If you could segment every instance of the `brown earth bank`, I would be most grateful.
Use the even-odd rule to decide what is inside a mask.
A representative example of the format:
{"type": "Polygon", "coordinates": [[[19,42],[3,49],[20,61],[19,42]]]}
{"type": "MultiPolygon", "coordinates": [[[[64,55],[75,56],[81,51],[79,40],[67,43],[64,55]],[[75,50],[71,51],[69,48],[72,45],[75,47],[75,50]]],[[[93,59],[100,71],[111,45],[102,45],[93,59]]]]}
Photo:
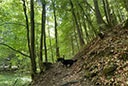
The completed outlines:
{"type": "Polygon", "coordinates": [[[118,25],[114,28],[111,29],[107,28],[109,29],[103,33],[105,33],[105,37],[102,39],[101,39],[98,37],[94,38],[94,40],[88,43],[85,48],[84,48],[75,55],[73,59],[78,59],[78,61],[74,63],[71,67],[67,68],[65,67],[60,63],[54,63],[51,67],[51,68],[41,74],[38,74],[34,81],[31,84],[31,86],[128,86],[128,28],[124,26],[122,26],[126,24],[121,23],[123,24],[118,25]]]}

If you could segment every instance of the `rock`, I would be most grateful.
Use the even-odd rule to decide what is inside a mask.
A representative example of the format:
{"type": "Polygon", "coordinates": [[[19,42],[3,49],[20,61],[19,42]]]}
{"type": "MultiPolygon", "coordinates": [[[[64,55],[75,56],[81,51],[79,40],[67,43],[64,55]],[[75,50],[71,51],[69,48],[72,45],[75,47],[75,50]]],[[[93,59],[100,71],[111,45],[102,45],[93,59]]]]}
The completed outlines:
{"type": "Polygon", "coordinates": [[[64,82],[60,83],[60,86],[67,86],[65,85],[76,83],[80,81],[78,80],[72,80],[68,82],[64,82]]]}
{"type": "Polygon", "coordinates": [[[103,72],[105,75],[109,74],[113,72],[117,69],[118,65],[117,64],[114,64],[106,66],[103,70],[103,72]]]}
{"type": "Polygon", "coordinates": [[[70,84],[67,82],[64,82],[60,83],[60,86],[64,86],[70,84]]]}
{"type": "Polygon", "coordinates": [[[72,80],[68,83],[72,83],[70,84],[75,83],[79,82],[79,80],[72,80]]]}
{"type": "Polygon", "coordinates": [[[97,73],[95,72],[86,71],[85,73],[85,77],[89,78],[92,77],[93,77],[97,75],[97,73]]]}

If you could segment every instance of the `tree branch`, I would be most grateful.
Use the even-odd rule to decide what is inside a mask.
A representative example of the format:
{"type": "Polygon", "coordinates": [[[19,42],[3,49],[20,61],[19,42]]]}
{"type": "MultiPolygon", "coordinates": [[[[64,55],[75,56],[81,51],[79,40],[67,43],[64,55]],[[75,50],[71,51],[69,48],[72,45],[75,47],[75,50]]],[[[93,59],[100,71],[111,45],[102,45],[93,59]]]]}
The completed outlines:
{"type": "Polygon", "coordinates": [[[7,47],[18,53],[19,53],[24,56],[29,57],[31,57],[29,55],[25,54],[20,51],[15,49],[8,45],[3,43],[0,43],[0,45],[6,46],[7,47]]]}
{"type": "Polygon", "coordinates": [[[0,24],[0,26],[7,24],[12,24],[24,26],[26,25],[18,23],[7,22],[6,23],[0,24]]]}
{"type": "MultiPolygon", "coordinates": [[[[26,25],[18,23],[14,23],[8,22],[6,24],[6,22],[2,24],[0,24],[0,26],[8,24],[20,25],[21,26],[26,26],[26,25]]],[[[37,25],[41,25],[41,23],[37,22],[38,23],[34,23],[37,25]]]]}

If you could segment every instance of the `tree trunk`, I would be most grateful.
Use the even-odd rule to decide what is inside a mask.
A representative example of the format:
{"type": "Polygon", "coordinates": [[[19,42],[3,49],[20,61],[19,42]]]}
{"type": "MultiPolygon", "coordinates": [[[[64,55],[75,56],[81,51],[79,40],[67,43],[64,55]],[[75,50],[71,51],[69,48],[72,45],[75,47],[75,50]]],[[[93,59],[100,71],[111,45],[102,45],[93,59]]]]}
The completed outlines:
{"type": "Polygon", "coordinates": [[[30,19],[31,23],[31,51],[30,55],[31,53],[30,57],[31,55],[31,59],[32,73],[32,79],[34,79],[34,75],[35,77],[37,66],[36,68],[36,63],[35,50],[35,28],[34,15],[34,0],[31,0],[30,2],[31,14],[30,12],[31,21],[30,19]]]}
{"type": "Polygon", "coordinates": [[[104,11],[106,19],[108,24],[110,25],[109,19],[107,11],[107,6],[105,5],[107,5],[105,1],[106,0],[102,0],[103,4],[104,11]]]}
{"type": "MultiPolygon", "coordinates": [[[[48,62],[47,54],[47,50],[46,37],[45,25],[46,17],[46,4],[45,6],[46,3],[44,3],[43,6],[43,24],[42,24],[44,28],[43,31],[44,29],[44,43],[45,55],[45,62],[48,62]]],[[[43,1],[45,2],[45,0],[43,1]]]]}
{"type": "Polygon", "coordinates": [[[58,37],[57,24],[56,13],[55,2],[52,0],[53,6],[54,19],[55,23],[55,36],[56,48],[56,57],[59,58],[60,56],[58,43],[58,37]]]}
{"type": "Polygon", "coordinates": [[[97,0],[93,0],[95,9],[95,13],[98,25],[99,24],[100,25],[101,24],[105,24],[104,20],[102,18],[99,8],[97,0]]]}
{"type": "MultiPolygon", "coordinates": [[[[29,52],[31,52],[30,45],[30,39],[29,36],[30,38],[29,33],[29,23],[27,14],[26,10],[27,12],[26,7],[25,0],[22,0],[23,2],[24,16],[25,14],[26,23],[27,35],[27,40],[29,52]]],[[[31,54],[30,53],[30,55],[31,55],[31,54]]]]}
{"type": "Polygon", "coordinates": [[[41,23],[42,21],[41,28],[41,32],[40,45],[40,56],[39,60],[40,72],[44,71],[43,70],[42,63],[43,65],[43,44],[44,32],[44,13],[45,13],[43,9],[44,4],[43,6],[42,4],[42,18],[41,23]]]}
{"type": "Polygon", "coordinates": [[[126,11],[128,12],[128,0],[123,0],[126,11]]]}
{"type": "Polygon", "coordinates": [[[104,0],[106,1],[106,8],[108,19],[111,27],[112,25],[113,27],[113,22],[111,21],[111,17],[110,8],[108,0],[104,0]]]}
{"type": "Polygon", "coordinates": [[[72,14],[74,18],[76,25],[77,30],[79,38],[81,48],[83,46],[84,46],[85,43],[81,35],[80,29],[76,16],[74,11],[74,7],[72,2],[73,1],[69,0],[71,7],[72,14]]]}

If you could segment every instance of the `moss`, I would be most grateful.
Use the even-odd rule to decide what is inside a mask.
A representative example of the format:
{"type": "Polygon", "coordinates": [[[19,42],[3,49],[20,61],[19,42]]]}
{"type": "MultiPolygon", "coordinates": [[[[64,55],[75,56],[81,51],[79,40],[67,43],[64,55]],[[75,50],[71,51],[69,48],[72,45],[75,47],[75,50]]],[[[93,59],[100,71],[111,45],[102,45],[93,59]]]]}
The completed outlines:
{"type": "Polygon", "coordinates": [[[113,65],[109,65],[104,68],[103,73],[106,75],[111,73],[115,71],[117,68],[118,67],[117,64],[111,64],[113,65]]]}
{"type": "Polygon", "coordinates": [[[97,73],[95,72],[86,71],[85,73],[85,77],[89,78],[92,77],[93,77],[97,75],[97,73]]]}

